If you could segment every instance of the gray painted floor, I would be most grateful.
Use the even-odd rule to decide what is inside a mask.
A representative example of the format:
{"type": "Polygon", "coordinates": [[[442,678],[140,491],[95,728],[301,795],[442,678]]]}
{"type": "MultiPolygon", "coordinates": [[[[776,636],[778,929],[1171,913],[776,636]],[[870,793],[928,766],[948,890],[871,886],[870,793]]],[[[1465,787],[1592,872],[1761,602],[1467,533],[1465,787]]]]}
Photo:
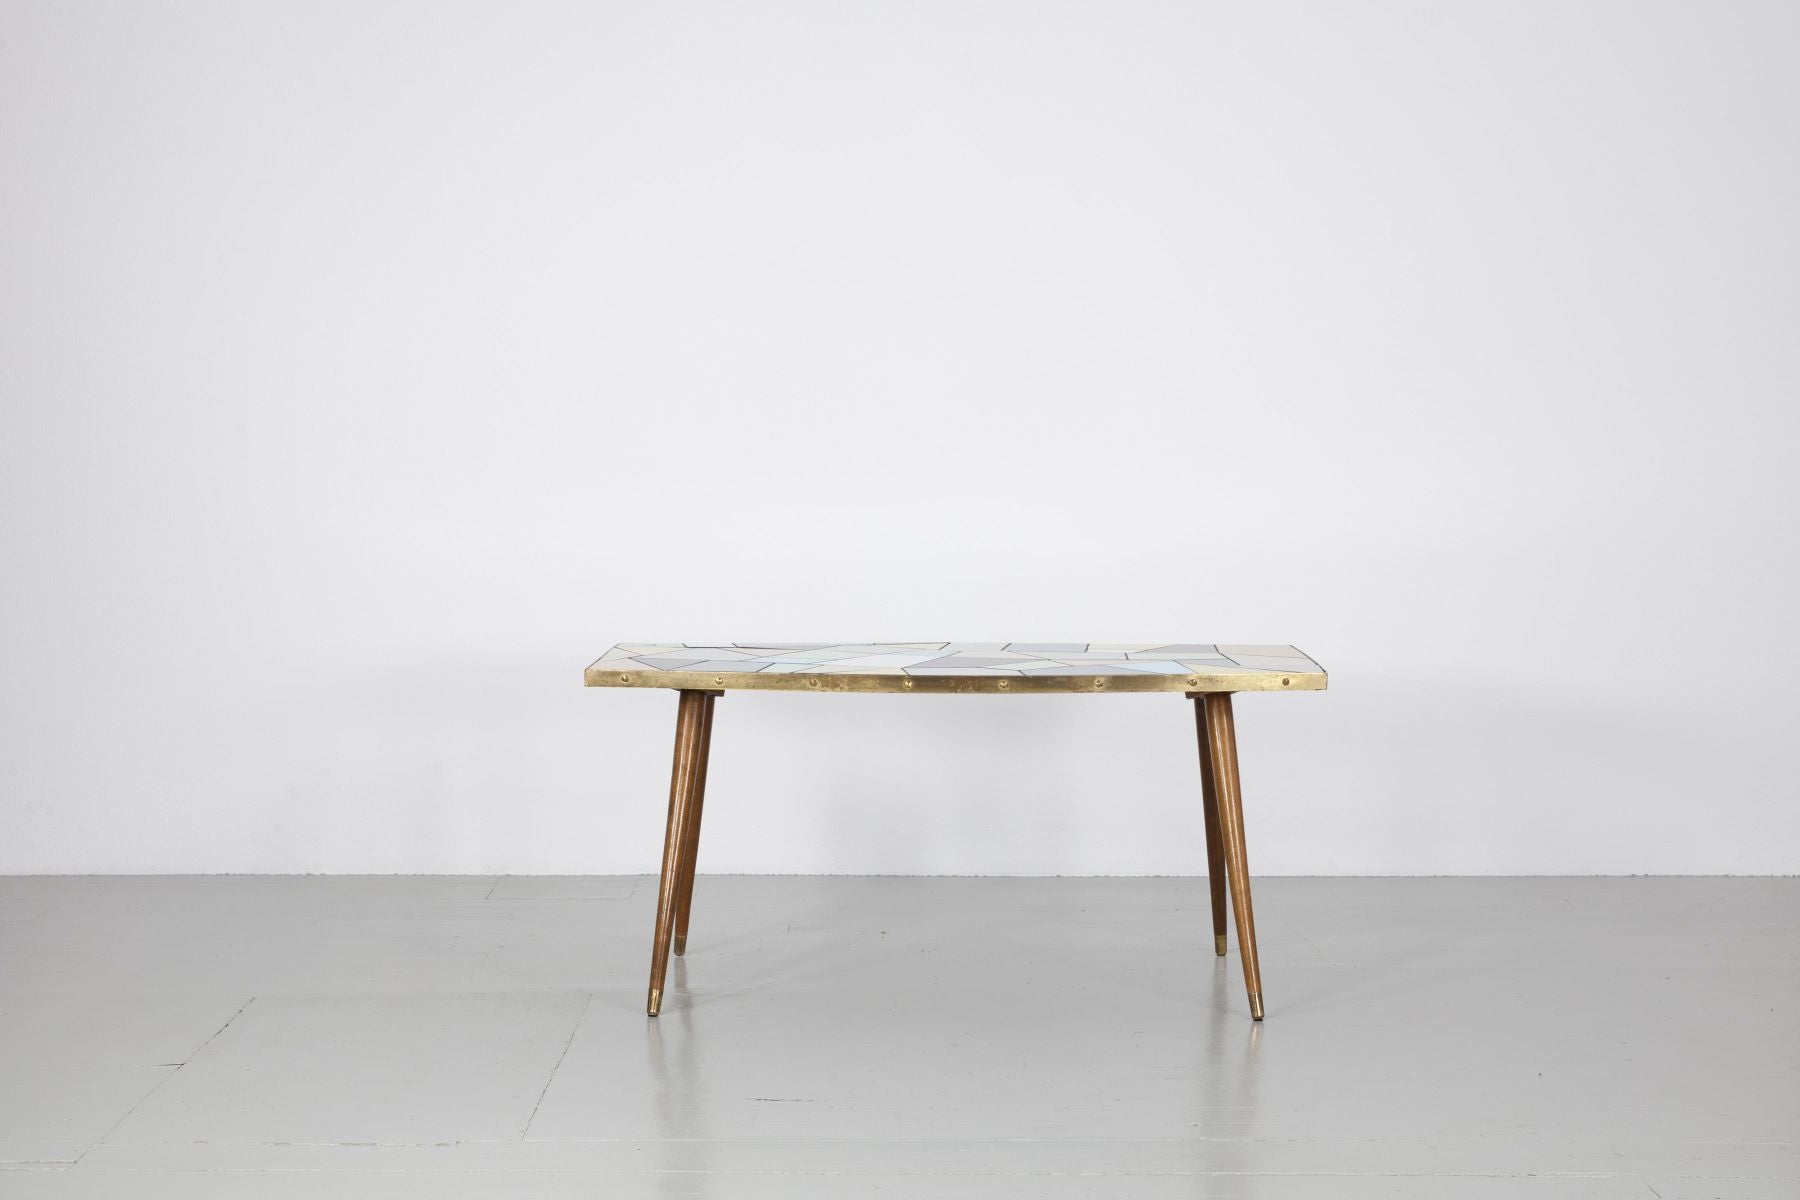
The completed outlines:
{"type": "Polygon", "coordinates": [[[1204,880],[701,877],[688,959],[676,961],[662,1019],[642,1015],[655,883],[647,878],[0,878],[0,1197],[862,1197],[1296,1197],[1751,1198],[1800,1197],[1800,879],[1262,879],[1256,889],[1269,1018],[1248,1021],[1237,961],[1211,955],[1204,880]]]}

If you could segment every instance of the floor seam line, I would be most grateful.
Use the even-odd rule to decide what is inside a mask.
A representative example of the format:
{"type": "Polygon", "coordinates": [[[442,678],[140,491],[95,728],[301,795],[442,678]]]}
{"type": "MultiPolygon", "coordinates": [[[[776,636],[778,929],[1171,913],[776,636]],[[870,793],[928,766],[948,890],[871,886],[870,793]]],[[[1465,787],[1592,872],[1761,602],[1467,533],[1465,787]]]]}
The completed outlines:
{"type": "Polygon", "coordinates": [[[522,1142],[526,1139],[551,1085],[564,1062],[594,997],[594,993],[588,992],[582,1008],[573,1022],[571,1031],[549,1075],[517,1140],[522,1142]]]}
{"type": "Polygon", "coordinates": [[[258,998],[253,994],[216,1030],[199,1045],[187,1054],[183,1061],[171,1070],[136,1101],[92,1143],[88,1146],[69,1164],[70,1168],[79,1166],[92,1151],[99,1146],[142,1105],[217,1039],[258,998]]]}

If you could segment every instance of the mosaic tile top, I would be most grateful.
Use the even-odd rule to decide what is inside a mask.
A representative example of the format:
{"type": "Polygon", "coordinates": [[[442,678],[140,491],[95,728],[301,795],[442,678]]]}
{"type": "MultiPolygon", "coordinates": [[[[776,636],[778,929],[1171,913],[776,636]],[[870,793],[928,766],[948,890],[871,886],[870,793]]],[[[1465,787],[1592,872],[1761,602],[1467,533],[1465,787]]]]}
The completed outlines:
{"type": "Polygon", "coordinates": [[[701,645],[665,643],[624,643],[614,646],[585,671],[585,685],[605,687],[923,692],[1268,691],[1325,689],[1328,677],[1321,666],[1292,646],[1173,643],[1004,643],[920,642],[916,643],[772,643],[701,645]]]}

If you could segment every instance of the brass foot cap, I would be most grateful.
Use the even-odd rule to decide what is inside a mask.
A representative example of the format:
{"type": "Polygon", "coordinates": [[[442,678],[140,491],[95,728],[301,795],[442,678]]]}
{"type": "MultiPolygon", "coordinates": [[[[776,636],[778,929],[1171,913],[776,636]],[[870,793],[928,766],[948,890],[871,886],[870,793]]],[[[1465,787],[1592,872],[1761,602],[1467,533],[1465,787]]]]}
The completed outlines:
{"type": "Polygon", "coordinates": [[[1261,1022],[1264,1018],[1264,1009],[1262,996],[1260,992],[1250,992],[1249,1001],[1252,1019],[1261,1022]]]}
{"type": "Polygon", "coordinates": [[[1224,956],[1227,951],[1227,936],[1224,934],[1215,934],[1214,941],[1215,953],[1219,956],[1224,956]]]}
{"type": "Polygon", "coordinates": [[[673,945],[673,953],[678,956],[683,956],[685,952],[686,938],[684,935],[679,935],[674,938],[673,945]]]}
{"type": "Polygon", "coordinates": [[[647,1014],[654,1017],[659,1015],[662,996],[662,988],[651,988],[648,993],[647,1014]]]}

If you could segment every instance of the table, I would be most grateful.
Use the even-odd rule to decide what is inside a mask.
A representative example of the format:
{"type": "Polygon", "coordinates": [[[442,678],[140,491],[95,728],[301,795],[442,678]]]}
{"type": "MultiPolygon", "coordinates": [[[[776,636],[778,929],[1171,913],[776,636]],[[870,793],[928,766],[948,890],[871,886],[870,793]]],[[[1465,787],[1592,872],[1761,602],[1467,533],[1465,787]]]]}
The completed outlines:
{"type": "Polygon", "coordinates": [[[897,643],[785,643],[725,644],[621,643],[585,669],[587,687],[655,687],[679,691],[674,753],[647,1005],[650,1017],[660,1012],[669,953],[686,954],[715,698],[730,689],[855,693],[1008,695],[1042,693],[1180,692],[1195,704],[1215,954],[1227,949],[1226,897],[1229,892],[1251,1017],[1260,1022],[1264,1015],[1245,842],[1232,698],[1235,693],[1324,690],[1328,681],[1323,667],[1295,648],[1287,645],[901,642],[897,643]]]}

